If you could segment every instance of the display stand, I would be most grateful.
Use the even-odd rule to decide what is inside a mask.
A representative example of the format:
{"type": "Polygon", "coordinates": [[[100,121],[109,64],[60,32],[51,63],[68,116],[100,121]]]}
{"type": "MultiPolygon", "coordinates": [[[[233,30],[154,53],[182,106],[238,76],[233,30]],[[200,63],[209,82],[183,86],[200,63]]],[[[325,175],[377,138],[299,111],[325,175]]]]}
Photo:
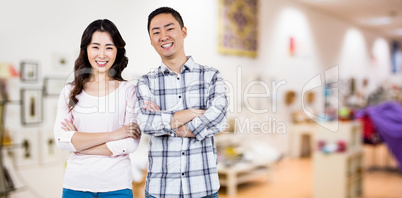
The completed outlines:
{"type": "Polygon", "coordinates": [[[314,141],[318,147],[319,143],[325,142],[329,144],[334,143],[341,142],[345,143],[345,147],[343,151],[334,151],[328,153],[322,150],[316,149],[313,155],[313,184],[314,188],[313,197],[318,198],[324,197],[329,198],[358,198],[363,196],[363,158],[361,124],[357,121],[348,122],[330,123],[328,124],[339,124],[339,131],[335,132],[331,132],[323,127],[319,132],[314,134],[314,141]]]}

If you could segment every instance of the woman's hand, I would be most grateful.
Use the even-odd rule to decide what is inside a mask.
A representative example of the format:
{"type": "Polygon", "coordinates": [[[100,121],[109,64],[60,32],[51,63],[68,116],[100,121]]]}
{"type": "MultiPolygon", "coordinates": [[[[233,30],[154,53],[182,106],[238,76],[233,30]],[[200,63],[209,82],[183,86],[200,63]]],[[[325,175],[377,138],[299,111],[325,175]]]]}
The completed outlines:
{"type": "Polygon", "coordinates": [[[118,140],[130,137],[135,139],[139,139],[141,136],[141,132],[139,127],[137,123],[132,122],[132,123],[129,124],[124,126],[117,130],[110,133],[112,141],[113,140],[118,140]]]}
{"type": "Polygon", "coordinates": [[[133,122],[129,124],[129,132],[133,134],[134,139],[139,139],[141,136],[141,131],[138,124],[137,123],[133,123],[133,122]]]}
{"type": "Polygon", "coordinates": [[[66,119],[65,118],[64,122],[60,123],[62,124],[62,130],[67,131],[77,131],[76,127],[74,126],[72,122],[66,119]]]}

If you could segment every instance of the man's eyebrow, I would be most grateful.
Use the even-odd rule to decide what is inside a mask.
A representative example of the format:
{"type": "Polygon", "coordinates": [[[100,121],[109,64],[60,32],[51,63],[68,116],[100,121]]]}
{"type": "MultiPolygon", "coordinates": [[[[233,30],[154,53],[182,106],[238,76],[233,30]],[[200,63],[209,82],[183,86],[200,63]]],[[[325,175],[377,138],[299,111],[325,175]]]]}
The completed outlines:
{"type": "MultiPolygon", "coordinates": [[[[169,23],[165,25],[162,27],[166,27],[165,28],[169,26],[174,25],[174,23],[169,23]]],[[[150,30],[152,31],[160,29],[160,27],[155,27],[150,30]]]]}
{"type": "Polygon", "coordinates": [[[151,29],[151,31],[158,30],[161,28],[159,27],[155,27],[151,29]]]}
{"type": "Polygon", "coordinates": [[[169,26],[174,25],[174,23],[171,23],[164,25],[165,28],[169,26]]]}

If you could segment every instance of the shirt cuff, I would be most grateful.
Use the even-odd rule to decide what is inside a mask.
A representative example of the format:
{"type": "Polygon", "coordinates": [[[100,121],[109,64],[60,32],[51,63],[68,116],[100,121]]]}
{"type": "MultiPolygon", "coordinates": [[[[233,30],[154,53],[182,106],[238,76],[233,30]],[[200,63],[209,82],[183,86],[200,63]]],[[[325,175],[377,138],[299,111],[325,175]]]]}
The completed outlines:
{"type": "Polygon", "coordinates": [[[199,118],[201,117],[196,117],[191,121],[185,124],[189,130],[193,133],[196,138],[196,139],[200,141],[204,139],[205,137],[204,133],[202,133],[205,127],[201,125],[203,124],[201,119],[199,118]]]}
{"type": "Polygon", "coordinates": [[[112,156],[116,156],[120,155],[127,154],[134,152],[137,148],[139,143],[139,140],[135,140],[132,138],[126,138],[124,139],[115,141],[111,141],[106,143],[107,148],[112,152],[112,156]]]}
{"type": "Polygon", "coordinates": [[[164,126],[165,131],[167,131],[171,137],[176,137],[176,133],[174,131],[171,127],[171,121],[173,117],[174,113],[175,112],[171,112],[169,113],[161,113],[162,122],[164,126]]]}
{"type": "Polygon", "coordinates": [[[75,133],[77,131],[64,131],[59,133],[56,139],[58,145],[60,149],[65,150],[69,150],[75,152],[77,151],[71,141],[72,137],[75,133]]]}

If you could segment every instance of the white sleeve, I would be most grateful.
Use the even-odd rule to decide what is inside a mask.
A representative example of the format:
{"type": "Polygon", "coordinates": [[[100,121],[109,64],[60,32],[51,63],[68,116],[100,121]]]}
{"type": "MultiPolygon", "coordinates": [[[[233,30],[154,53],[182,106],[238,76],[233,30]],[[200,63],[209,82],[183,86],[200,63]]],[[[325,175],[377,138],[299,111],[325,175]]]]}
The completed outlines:
{"type": "Polygon", "coordinates": [[[62,150],[77,151],[71,142],[72,137],[76,131],[66,131],[62,130],[62,124],[61,124],[64,120],[65,119],[72,120],[72,115],[69,111],[68,104],[68,97],[71,90],[72,85],[66,85],[61,92],[59,98],[57,110],[57,114],[54,126],[54,136],[57,147],[62,150]]]}
{"type": "MultiPolygon", "coordinates": [[[[132,122],[133,122],[137,123],[134,105],[135,105],[136,100],[135,91],[136,87],[134,82],[133,81],[129,81],[126,86],[125,93],[124,92],[125,97],[124,98],[123,97],[125,106],[124,119],[123,117],[125,126],[126,125],[132,122]]],[[[113,154],[113,156],[121,155],[130,153],[134,152],[137,148],[140,141],[140,139],[137,140],[132,138],[127,138],[119,140],[107,142],[106,145],[108,148],[113,154]]]]}
{"type": "Polygon", "coordinates": [[[115,156],[132,153],[133,152],[137,149],[140,141],[140,139],[127,138],[119,140],[107,142],[106,145],[108,148],[113,154],[113,156],[115,156]]]}

